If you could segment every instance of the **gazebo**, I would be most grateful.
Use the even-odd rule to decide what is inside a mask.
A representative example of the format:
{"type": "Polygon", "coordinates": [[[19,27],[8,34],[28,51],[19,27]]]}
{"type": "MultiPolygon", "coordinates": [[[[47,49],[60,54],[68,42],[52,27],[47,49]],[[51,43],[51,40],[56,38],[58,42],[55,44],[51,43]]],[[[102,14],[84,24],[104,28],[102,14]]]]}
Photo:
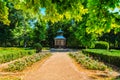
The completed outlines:
{"type": "Polygon", "coordinates": [[[56,48],[65,48],[66,43],[66,39],[63,35],[63,31],[61,29],[57,31],[57,35],[54,39],[54,44],[56,48]]]}

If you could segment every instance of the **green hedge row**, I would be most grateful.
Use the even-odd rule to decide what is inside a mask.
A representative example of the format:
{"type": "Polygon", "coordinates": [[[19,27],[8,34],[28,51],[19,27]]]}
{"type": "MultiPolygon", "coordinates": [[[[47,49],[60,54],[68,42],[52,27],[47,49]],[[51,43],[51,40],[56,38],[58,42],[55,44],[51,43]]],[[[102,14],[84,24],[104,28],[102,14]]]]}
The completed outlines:
{"type": "Polygon", "coordinates": [[[7,62],[17,59],[17,58],[21,58],[25,56],[34,54],[36,52],[33,50],[7,50],[5,51],[1,51],[0,54],[0,63],[4,63],[7,62]]]}
{"type": "Polygon", "coordinates": [[[88,56],[87,56],[82,53],[70,53],[69,55],[73,57],[73,59],[74,57],[76,61],[81,64],[85,67],[89,69],[96,70],[106,70],[107,68],[107,66],[101,62],[99,62],[95,60],[94,60],[88,56]]]}
{"type": "Polygon", "coordinates": [[[95,49],[105,49],[109,50],[109,43],[104,41],[96,41],[95,44],[95,49]]]}
{"type": "Polygon", "coordinates": [[[112,64],[116,66],[120,67],[120,53],[119,55],[120,51],[119,52],[117,51],[110,51],[106,50],[92,49],[85,49],[83,50],[82,51],[82,52],[91,56],[99,60],[103,61],[107,63],[112,64]]]}
{"type": "Polygon", "coordinates": [[[42,59],[47,56],[49,56],[52,54],[48,53],[42,54],[44,53],[40,54],[35,54],[24,58],[14,62],[8,65],[8,67],[3,70],[12,72],[21,71],[23,70],[27,67],[32,65],[34,63],[42,59]]]}

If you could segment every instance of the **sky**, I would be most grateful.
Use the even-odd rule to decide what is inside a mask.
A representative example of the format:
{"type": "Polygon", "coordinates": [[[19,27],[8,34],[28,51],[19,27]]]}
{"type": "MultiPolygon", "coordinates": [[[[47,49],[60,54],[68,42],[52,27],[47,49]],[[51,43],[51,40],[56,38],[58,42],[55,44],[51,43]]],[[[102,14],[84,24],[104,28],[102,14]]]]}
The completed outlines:
{"type": "Polygon", "coordinates": [[[43,15],[47,14],[45,13],[46,9],[47,8],[40,8],[40,13],[43,15]]]}
{"type": "Polygon", "coordinates": [[[119,8],[115,8],[114,10],[109,9],[110,13],[114,13],[118,12],[119,15],[120,13],[120,9],[119,8]]]}

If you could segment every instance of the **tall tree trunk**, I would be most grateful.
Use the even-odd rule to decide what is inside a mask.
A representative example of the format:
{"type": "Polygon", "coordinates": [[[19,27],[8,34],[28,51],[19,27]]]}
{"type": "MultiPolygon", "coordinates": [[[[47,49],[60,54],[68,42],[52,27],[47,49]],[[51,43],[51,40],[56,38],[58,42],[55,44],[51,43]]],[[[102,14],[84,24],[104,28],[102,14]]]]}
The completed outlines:
{"type": "Polygon", "coordinates": [[[27,47],[27,43],[25,39],[24,41],[24,47],[26,48],[27,47]]]}

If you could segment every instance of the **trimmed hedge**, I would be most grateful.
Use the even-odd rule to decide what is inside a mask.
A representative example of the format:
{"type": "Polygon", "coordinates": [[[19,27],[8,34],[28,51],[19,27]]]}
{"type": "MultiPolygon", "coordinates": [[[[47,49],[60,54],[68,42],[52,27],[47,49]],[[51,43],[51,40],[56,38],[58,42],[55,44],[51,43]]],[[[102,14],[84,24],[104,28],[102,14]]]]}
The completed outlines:
{"type": "Polygon", "coordinates": [[[43,54],[40,53],[39,54],[35,54],[24,58],[14,62],[8,65],[8,67],[3,70],[11,72],[21,71],[25,69],[26,67],[30,66],[34,63],[44,58],[45,57],[52,55],[49,53],[43,53],[45,54],[41,53],[43,54]]]}
{"type": "Polygon", "coordinates": [[[87,56],[82,53],[70,53],[69,55],[73,57],[73,59],[74,57],[76,61],[81,64],[88,69],[97,70],[106,70],[107,68],[107,66],[101,62],[99,62],[95,60],[94,60],[88,56],[87,56]]]}
{"type": "Polygon", "coordinates": [[[114,50],[109,50],[111,51],[106,50],[96,49],[83,49],[82,52],[91,56],[99,60],[103,61],[107,63],[112,64],[116,66],[120,67],[120,51],[114,50]]]}
{"type": "Polygon", "coordinates": [[[95,49],[105,49],[109,50],[109,43],[104,41],[96,41],[95,44],[95,49]]]}
{"type": "Polygon", "coordinates": [[[14,60],[18,58],[21,58],[25,56],[34,54],[36,52],[33,50],[0,50],[0,63],[3,63],[8,62],[14,60]]]}

